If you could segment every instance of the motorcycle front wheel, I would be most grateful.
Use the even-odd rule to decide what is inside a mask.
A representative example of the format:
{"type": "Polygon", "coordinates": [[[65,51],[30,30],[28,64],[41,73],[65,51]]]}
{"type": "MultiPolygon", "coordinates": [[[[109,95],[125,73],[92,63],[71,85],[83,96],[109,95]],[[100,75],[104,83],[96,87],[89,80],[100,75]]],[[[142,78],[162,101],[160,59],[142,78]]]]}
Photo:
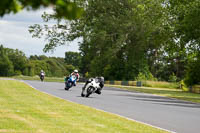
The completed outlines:
{"type": "Polygon", "coordinates": [[[41,81],[43,82],[44,81],[44,77],[40,77],[41,81]]]}
{"type": "Polygon", "coordinates": [[[73,83],[69,82],[66,84],[65,90],[69,90],[71,88],[72,84],[73,83]]]}
{"type": "Polygon", "coordinates": [[[88,86],[87,91],[86,97],[89,97],[92,93],[94,90],[94,88],[93,87],[89,87],[88,86]]]}

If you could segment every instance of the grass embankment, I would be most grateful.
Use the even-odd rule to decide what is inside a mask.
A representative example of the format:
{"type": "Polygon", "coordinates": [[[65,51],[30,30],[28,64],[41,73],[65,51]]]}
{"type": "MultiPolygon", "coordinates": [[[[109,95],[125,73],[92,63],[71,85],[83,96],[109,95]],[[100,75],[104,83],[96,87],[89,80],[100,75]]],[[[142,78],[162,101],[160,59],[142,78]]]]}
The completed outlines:
{"type": "MultiPolygon", "coordinates": [[[[180,89],[160,88],[143,87],[126,86],[117,86],[119,88],[125,89],[128,90],[140,92],[152,94],[163,96],[170,97],[170,98],[174,98],[182,100],[189,101],[197,103],[200,103],[200,94],[197,94],[189,92],[184,91],[180,89]]],[[[107,86],[112,86],[116,87],[116,86],[116,85],[109,85],[107,86]]]]}
{"type": "Polygon", "coordinates": [[[40,92],[32,88],[25,84],[25,83],[13,80],[0,80],[0,132],[15,132],[25,133],[29,132],[44,133],[57,133],[61,132],[72,133],[134,133],[164,133],[166,132],[142,124],[131,121],[109,113],[102,112],[89,107],[69,102],[46,94],[40,92]]]}
{"type": "MultiPolygon", "coordinates": [[[[22,76],[13,76],[12,78],[16,79],[27,80],[40,80],[39,76],[26,76],[20,75],[22,76]]],[[[64,76],[63,78],[53,77],[45,77],[45,80],[43,81],[52,82],[64,82],[64,76]]]]}
{"type": "Polygon", "coordinates": [[[180,88],[180,84],[179,83],[175,83],[160,81],[142,81],[142,85],[146,87],[161,88],[172,88],[172,89],[176,88],[180,88]]]}

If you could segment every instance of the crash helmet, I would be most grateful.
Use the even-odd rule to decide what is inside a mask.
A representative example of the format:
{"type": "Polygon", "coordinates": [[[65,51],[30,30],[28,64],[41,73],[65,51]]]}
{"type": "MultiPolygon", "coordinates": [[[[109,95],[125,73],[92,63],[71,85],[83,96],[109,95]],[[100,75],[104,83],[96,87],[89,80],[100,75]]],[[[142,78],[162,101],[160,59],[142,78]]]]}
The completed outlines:
{"type": "Polygon", "coordinates": [[[104,82],[104,77],[102,75],[100,78],[101,82],[104,82]]]}
{"type": "Polygon", "coordinates": [[[104,83],[104,77],[100,76],[101,77],[96,77],[97,80],[98,78],[98,82],[100,82],[104,83]]]}
{"type": "Polygon", "coordinates": [[[76,73],[78,73],[78,70],[76,69],[73,71],[76,73]]]}

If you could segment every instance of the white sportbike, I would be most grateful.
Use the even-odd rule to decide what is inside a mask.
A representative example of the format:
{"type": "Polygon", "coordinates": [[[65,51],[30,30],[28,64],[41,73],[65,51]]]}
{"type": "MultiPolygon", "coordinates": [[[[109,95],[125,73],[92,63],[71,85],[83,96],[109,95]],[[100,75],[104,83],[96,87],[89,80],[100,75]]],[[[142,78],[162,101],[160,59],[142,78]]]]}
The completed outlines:
{"type": "Polygon", "coordinates": [[[87,81],[85,85],[82,89],[82,91],[81,96],[84,97],[88,97],[93,93],[101,94],[101,91],[104,85],[104,78],[102,77],[98,78],[92,78],[87,81]]]}

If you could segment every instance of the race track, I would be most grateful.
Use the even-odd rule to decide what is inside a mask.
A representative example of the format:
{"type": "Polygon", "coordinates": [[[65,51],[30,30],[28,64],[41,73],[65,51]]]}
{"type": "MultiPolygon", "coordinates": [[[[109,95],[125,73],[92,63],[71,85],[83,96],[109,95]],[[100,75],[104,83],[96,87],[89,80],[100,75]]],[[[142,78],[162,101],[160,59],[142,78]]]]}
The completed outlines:
{"type": "Polygon", "coordinates": [[[75,87],[71,88],[71,90],[67,91],[64,90],[64,83],[49,82],[29,81],[23,81],[35,88],[43,92],[71,101],[82,104],[102,110],[113,113],[132,119],[152,125],[161,128],[179,133],[200,133],[200,104],[196,104],[189,102],[178,100],[147,94],[122,90],[118,88],[108,87],[104,87],[101,95],[96,94],[92,94],[89,98],[84,98],[80,96],[83,84],[79,84],[75,87]]]}

